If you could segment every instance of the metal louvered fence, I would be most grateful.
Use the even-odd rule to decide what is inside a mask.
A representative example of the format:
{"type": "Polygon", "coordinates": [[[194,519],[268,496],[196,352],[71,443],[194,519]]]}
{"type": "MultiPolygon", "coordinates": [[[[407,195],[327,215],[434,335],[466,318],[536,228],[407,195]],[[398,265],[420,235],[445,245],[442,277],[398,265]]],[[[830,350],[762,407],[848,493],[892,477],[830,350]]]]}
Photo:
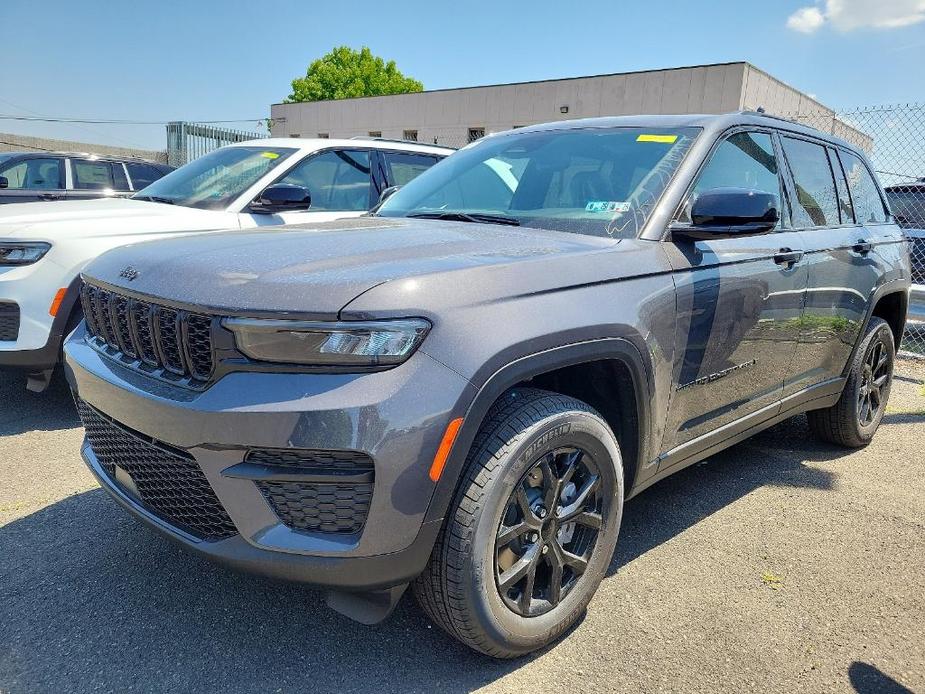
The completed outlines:
{"type": "Polygon", "coordinates": [[[218,148],[230,144],[263,138],[267,136],[254,132],[250,132],[218,127],[213,125],[179,121],[168,123],[167,128],[167,161],[172,166],[181,166],[218,148]]]}

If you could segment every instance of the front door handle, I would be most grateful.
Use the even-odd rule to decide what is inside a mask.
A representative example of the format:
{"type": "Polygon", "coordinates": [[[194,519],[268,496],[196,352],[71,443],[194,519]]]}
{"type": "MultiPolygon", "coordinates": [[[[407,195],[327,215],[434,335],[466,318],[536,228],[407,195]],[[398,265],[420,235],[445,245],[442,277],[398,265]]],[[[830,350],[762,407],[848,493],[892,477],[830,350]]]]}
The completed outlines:
{"type": "Polygon", "coordinates": [[[789,248],[782,248],[774,257],[774,263],[791,267],[800,261],[804,255],[804,251],[800,250],[793,250],[789,248]]]}
{"type": "Polygon", "coordinates": [[[862,239],[860,239],[856,244],[852,246],[852,251],[861,255],[865,255],[869,253],[874,247],[872,243],[862,239]]]}
{"type": "Polygon", "coordinates": [[[52,193],[43,193],[38,195],[40,200],[51,201],[60,199],[60,195],[52,193]]]}

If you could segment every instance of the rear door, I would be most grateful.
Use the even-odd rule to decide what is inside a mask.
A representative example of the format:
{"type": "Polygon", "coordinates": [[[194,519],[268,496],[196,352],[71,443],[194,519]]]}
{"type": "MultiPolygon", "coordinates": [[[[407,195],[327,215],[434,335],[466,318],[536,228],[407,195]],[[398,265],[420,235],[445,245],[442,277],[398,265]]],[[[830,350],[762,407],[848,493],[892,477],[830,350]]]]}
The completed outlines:
{"type": "Polygon", "coordinates": [[[387,187],[405,185],[437,163],[442,158],[435,155],[420,153],[388,151],[381,151],[380,155],[384,164],[387,187]]]}
{"type": "MultiPolygon", "coordinates": [[[[681,238],[664,243],[674,270],[677,295],[674,383],[663,450],[671,450],[754,413],[759,419],[773,417],[779,410],[784,381],[793,364],[808,273],[801,256],[801,236],[789,226],[786,213],[772,233],[694,241],[681,238]]],[[[786,210],[785,193],[780,175],[779,154],[772,131],[747,128],[726,136],[716,147],[695,182],[677,221],[689,222],[689,207],[700,193],[718,188],[747,188],[774,194],[786,210]]]]}
{"type": "Polygon", "coordinates": [[[781,139],[789,173],[788,182],[793,196],[792,221],[794,227],[800,229],[804,240],[809,281],[797,359],[785,388],[794,392],[825,383],[841,376],[857,341],[875,291],[881,282],[890,278],[890,269],[896,264],[903,236],[900,228],[890,221],[879,188],[865,162],[853,153],[807,137],[785,134],[781,139]]]}
{"type": "Polygon", "coordinates": [[[53,201],[65,198],[65,170],[62,158],[38,155],[27,155],[0,163],[0,174],[6,181],[6,186],[0,189],[0,203],[35,201],[53,201]]]}

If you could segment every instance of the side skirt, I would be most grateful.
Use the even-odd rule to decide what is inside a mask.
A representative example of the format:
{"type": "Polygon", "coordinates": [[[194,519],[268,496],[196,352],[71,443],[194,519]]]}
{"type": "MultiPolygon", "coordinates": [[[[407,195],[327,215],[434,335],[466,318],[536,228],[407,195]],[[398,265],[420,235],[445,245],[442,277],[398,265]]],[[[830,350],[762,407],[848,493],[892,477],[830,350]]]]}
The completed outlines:
{"type": "Polygon", "coordinates": [[[681,445],[659,456],[657,473],[637,486],[627,495],[627,499],[631,498],[666,477],[746,439],[786,419],[806,411],[830,407],[839,400],[847,379],[840,377],[810,387],[753,413],[681,445]]]}

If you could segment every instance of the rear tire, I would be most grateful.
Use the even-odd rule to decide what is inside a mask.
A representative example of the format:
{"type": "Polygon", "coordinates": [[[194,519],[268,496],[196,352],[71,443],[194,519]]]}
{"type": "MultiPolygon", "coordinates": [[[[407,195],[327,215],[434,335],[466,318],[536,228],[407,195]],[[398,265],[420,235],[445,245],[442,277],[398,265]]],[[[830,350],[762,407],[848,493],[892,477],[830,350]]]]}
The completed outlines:
{"type": "Polygon", "coordinates": [[[838,402],[829,408],[807,412],[810,428],[817,437],[825,441],[852,448],[859,448],[869,444],[877,430],[885,413],[892,382],[895,357],[894,337],[888,323],[879,317],[872,317],[853,359],[845,387],[838,402]]]}
{"type": "Polygon", "coordinates": [[[588,405],[570,397],[534,389],[515,389],[504,395],[491,409],[471,448],[460,485],[428,565],[413,585],[413,592],[427,615],[450,635],[477,651],[499,658],[512,658],[540,648],[556,640],[581,617],[610,564],[619,531],[623,501],[623,472],[619,446],[608,424],[588,405]]]}

